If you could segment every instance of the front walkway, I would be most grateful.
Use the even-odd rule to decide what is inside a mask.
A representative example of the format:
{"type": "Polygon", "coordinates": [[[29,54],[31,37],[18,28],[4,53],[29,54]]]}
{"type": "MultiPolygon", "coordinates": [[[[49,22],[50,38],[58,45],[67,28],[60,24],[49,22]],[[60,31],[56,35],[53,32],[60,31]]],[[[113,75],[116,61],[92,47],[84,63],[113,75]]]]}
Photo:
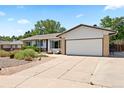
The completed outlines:
{"type": "Polygon", "coordinates": [[[76,88],[83,87],[124,87],[124,59],[122,58],[112,58],[96,57],[70,56],[60,55],[56,58],[46,63],[42,64],[39,65],[9,76],[0,76],[0,87],[25,87],[23,88],[30,87],[28,88],[35,87],[58,87],[78,87],[76,88]]]}

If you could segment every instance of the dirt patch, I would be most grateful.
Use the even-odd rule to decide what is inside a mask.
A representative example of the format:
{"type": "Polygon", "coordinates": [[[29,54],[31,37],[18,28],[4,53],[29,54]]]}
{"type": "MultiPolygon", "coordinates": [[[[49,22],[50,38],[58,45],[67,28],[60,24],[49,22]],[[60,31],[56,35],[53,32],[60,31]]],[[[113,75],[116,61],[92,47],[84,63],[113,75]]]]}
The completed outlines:
{"type": "Polygon", "coordinates": [[[21,71],[29,68],[35,66],[49,61],[55,58],[56,57],[43,57],[43,59],[42,57],[40,61],[37,59],[36,59],[33,61],[28,61],[20,60],[5,58],[0,58],[0,65],[2,68],[1,72],[0,70],[0,75],[10,75],[21,71]]]}

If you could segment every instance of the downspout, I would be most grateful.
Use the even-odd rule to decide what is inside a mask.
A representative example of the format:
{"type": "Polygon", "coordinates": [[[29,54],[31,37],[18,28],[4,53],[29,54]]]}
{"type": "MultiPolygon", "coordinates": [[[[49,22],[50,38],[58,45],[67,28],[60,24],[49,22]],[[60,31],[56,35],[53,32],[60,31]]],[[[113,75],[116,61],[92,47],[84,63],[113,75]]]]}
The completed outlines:
{"type": "Polygon", "coordinates": [[[118,31],[117,31],[113,34],[109,35],[110,37],[113,36],[117,35],[118,33],[118,31]]]}
{"type": "Polygon", "coordinates": [[[113,34],[109,35],[110,37],[113,36],[117,35],[118,33],[118,31],[117,31],[113,34]]]}
{"type": "Polygon", "coordinates": [[[118,31],[115,31],[117,32],[108,36],[113,36],[117,35],[118,31]]]}

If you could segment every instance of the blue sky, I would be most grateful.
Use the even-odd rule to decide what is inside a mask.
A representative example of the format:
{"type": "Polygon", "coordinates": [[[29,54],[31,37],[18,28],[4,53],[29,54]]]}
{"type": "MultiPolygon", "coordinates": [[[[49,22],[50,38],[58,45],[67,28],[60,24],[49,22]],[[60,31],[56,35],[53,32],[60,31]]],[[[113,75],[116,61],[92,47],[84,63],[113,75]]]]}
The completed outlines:
{"type": "Polygon", "coordinates": [[[74,26],[82,23],[85,24],[93,25],[94,24],[99,24],[101,18],[102,18],[108,15],[112,17],[115,17],[124,16],[124,6],[118,6],[110,5],[106,6],[98,5],[100,6],[90,5],[79,5],[81,6],[76,5],[70,6],[71,5],[65,6],[67,5],[61,6],[55,6],[37,5],[32,6],[32,5],[23,6],[11,5],[7,6],[3,5],[3,7],[1,4],[0,9],[0,35],[10,36],[14,35],[18,36],[19,35],[25,34],[23,33],[29,30],[34,28],[34,24],[39,20],[52,19],[60,22],[62,25],[63,26],[68,29],[74,26]]]}

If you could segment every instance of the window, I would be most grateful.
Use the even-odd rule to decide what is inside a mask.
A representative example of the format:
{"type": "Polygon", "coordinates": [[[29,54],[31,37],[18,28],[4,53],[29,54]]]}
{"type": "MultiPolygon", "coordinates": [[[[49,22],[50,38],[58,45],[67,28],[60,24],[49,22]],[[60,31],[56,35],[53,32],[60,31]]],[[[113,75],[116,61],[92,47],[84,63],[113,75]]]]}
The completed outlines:
{"type": "Polygon", "coordinates": [[[39,46],[37,47],[42,46],[43,46],[43,41],[41,40],[37,40],[36,42],[36,46],[39,46]]]}
{"type": "Polygon", "coordinates": [[[26,43],[27,46],[31,46],[31,43],[30,42],[26,42],[26,43]]]}
{"type": "Polygon", "coordinates": [[[38,46],[38,41],[36,39],[36,46],[38,46]]]}
{"type": "Polygon", "coordinates": [[[60,48],[60,41],[53,41],[51,42],[52,44],[52,48],[60,48]]]}
{"type": "Polygon", "coordinates": [[[18,45],[15,45],[15,48],[18,48],[18,45]]]}
{"type": "Polygon", "coordinates": [[[40,46],[43,46],[43,40],[40,41],[40,46]]]}

